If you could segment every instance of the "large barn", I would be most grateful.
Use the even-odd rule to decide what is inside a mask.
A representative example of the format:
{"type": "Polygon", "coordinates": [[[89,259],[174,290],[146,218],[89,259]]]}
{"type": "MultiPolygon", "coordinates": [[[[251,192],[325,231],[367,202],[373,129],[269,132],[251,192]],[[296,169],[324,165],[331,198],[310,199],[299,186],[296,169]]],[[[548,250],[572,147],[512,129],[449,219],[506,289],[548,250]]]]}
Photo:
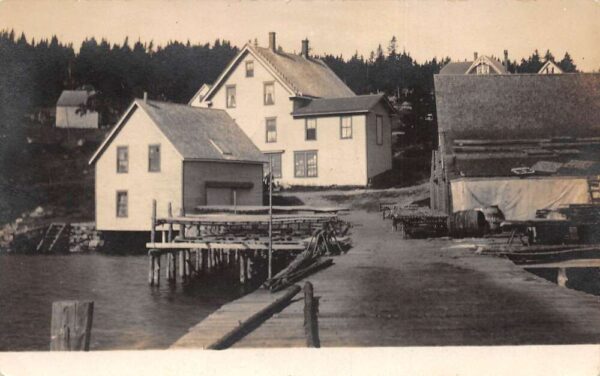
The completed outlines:
{"type": "Polygon", "coordinates": [[[264,156],[225,111],[147,100],[135,99],[106,139],[88,162],[95,165],[96,228],[102,231],[150,231],[153,199],[157,201],[158,216],[166,216],[168,203],[172,204],[173,212],[178,214],[182,208],[187,213],[193,212],[196,207],[202,205],[262,205],[262,183],[264,156]]]}
{"type": "Polygon", "coordinates": [[[496,75],[438,75],[434,76],[439,129],[439,148],[433,152],[431,182],[431,207],[450,213],[483,206],[498,205],[508,219],[532,219],[538,209],[554,209],[563,204],[588,203],[599,198],[597,193],[600,170],[600,74],[572,74],[552,75],[530,74],[496,75]]]}

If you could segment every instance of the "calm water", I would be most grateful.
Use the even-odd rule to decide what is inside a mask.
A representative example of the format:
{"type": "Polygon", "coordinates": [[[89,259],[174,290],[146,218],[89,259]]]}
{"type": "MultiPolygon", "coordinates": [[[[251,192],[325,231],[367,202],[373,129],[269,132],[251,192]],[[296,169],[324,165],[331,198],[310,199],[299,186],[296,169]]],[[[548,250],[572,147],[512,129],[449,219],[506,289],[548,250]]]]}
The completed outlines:
{"type": "Polygon", "coordinates": [[[51,311],[52,302],[58,300],[91,300],[95,301],[91,343],[90,347],[94,350],[125,349],[154,349],[166,348],[184,334],[187,330],[223,304],[241,295],[240,288],[225,281],[202,282],[184,289],[179,285],[174,289],[163,283],[159,289],[149,287],[147,283],[147,256],[119,256],[98,254],[44,255],[5,255],[0,255],[0,350],[49,350],[51,311]]]}

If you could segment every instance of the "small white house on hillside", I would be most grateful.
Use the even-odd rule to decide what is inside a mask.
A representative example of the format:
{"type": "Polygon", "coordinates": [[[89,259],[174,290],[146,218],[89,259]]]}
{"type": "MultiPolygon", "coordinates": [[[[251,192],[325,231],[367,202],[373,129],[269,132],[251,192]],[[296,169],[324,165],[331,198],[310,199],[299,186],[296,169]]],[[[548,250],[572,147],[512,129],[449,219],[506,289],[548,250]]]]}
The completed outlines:
{"type": "Polygon", "coordinates": [[[64,90],[61,94],[56,105],[56,120],[55,124],[57,128],[84,128],[93,129],[98,128],[99,117],[97,112],[89,110],[84,113],[81,113],[80,107],[85,104],[90,96],[94,94],[93,92],[82,90],[64,90]]]}
{"type": "Polygon", "coordinates": [[[225,109],[235,121],[272,163],[274,178],[283,185],[328,186],[333,185],[367,185],[370,178],[392,168],[391,141],[391,118],[396,114],[383,95],[356,95],[324,62],[309,55],[309,41],[303,40],[300,54],[286,53],[277,46],[275,33],[269,33],[269,48],[247,44],[222,73],[212,86],[200,90],[189,103],[193,106],[225,109]]]}
{"type": "Polygon", "coordinates": [[[224,110],[197,108],[185,105],[135,99],[106,139],[88,162],[95,165],[96,228],[102,231],[149,231],[153,200],[157,201],[157,216],[166,216],[169,201],[175,214],[183,208],[185,212],[192,212],[198,205],[262,205],[262,184],[264,156],[224,110]]]}

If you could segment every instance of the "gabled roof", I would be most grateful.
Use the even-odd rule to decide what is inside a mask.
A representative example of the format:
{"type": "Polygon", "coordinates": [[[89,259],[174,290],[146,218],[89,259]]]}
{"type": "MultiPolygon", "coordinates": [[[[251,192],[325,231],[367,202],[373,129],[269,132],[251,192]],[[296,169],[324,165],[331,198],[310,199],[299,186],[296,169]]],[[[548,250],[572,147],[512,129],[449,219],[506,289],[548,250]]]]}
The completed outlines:
{"type": "Polygon", "coordinates": [[[467,75],[473,70],[480,64],[486,64],[490,66],[494,70],[496,74],[506,74],[508,73],[506,69],[503,64],[499,61],[493,58],[487,57],[489,56],[482,55],[475,60],[467,70],[467,75]]]}
{"type": "Polygon", "coordinates": [[[322,98],[344,97],[355,96],[354,92],[321,60],[314,58],[305,58],[301,56],[280,51],[274,52],[268,48],[257,47],[247,44],[222,73],[205,96],[208,101],[239,63],[246,54],[251,54],[259,62],[294,96],[298,96],[322,98]]]}
{"type": "Polygon", "coordinates": [[[86,103],[88,99],[94,92],[90,92],[83,90],[64,90],[61,94],[57,102],[57,106],[70,107],[77,107],[86,103]]]}
{"type": "Polygon", "coordinates": [[[201,102],[206,93],[210,90],[211,86],[211,85],[204,83],[200,88],[188,102],[188,105],[191,105],[198,97],[201,102]]]}
{"type": "Polygon", "coordinates": [[[184,160],[238,161],[262,163],[266,161],[264,156],[228,114],[223,110],[193,107],[185,105],[155,101],[135,99],[132,104],[90,160],[90,164],[94,163],[127,122],[130,113],[138,108],[144,111],[172,144],[184,160]]]}
{"type": "Polygon", "coordinates": [[[384,94],[375,94],[373,95],[363,95],[351,97],[339,98],[322,98],[310,100],[310,101],[306,106],[299,108],[292,112],[293,117],[297,117],[317,115],[330,115],[349,114],[364,113],[368,112],[381,101],[393,114],[395,110],[387,100],[384,94]]]}
{"type": "Polygon", "coordinates": [[[442,75],[447,75],[466,74],[468,70],[471,66],[473,62],[471,61],[467,61],[463,62],[450,62],[445,65],[440,71],[439,74],[442,75]]]}
{"type": "Polygon", "coordinates": [[[561,68],[551,60],[547,60],[540,70],[539,69],[538,74],[562,74],[563,72],[561,68]]]}

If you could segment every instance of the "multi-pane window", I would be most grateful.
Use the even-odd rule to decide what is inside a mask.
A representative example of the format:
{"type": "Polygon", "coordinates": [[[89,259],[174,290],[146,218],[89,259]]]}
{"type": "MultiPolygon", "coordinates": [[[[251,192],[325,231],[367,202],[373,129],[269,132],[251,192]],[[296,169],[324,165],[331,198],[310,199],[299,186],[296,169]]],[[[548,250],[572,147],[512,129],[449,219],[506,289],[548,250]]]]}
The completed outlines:
{"type": "Polygon", "coordinates": [[[318,177],[318,166],[317,151],[299,151],[294,153],[294,171],[295,177],[318,177]]]}
{"type": "Polygon", "coordinates": [[[127,217],[128,215],[128,195],[127,191],[117,191],[116,198],[116,216],[119,217],[127,217]]]}
{"type": "Polygon", "coordinates": [[[277,142],[277,131],[276,118],[267,118],[266,121],[266,142],[268,143],[272,143],[277,142]]]}
{"type": "Polygon", "coordinates": [[[476,73],[479,74],[485,75],[490,74],[490,69],[489,65],[482,63],[483,64],[479,64],[476,68],[476,73]]]}
{"type": "Polygon", "coordinates": [[[268,82],[264,83],[264,105],[273,105],[274,103],[274,82],[268,82]]]}
{"type": "Polygon", "coordinates": [[[308,140],[316,140],[317,138],[317,128],[316,130],[317,124],[317,119],[315,118],[307,118],[305,124],[305,139],[308,140]]]}
{"type": "Polygon", "coordinates": [[[118,147],[117,148],[117,173],[127,173],[128,171],[128,147],[126,146],[120,146],[118,147]]]}
{"type": "Polygon", "coordinates": [[[151,172],[160,172],[161,167],[160,166],[161,161],[160,154],[160,145],[150,145],[148,151],[149,149],[148,159],[149,163],[148,166],[148,171],[151,172]]]}
{"type": "Polygon", "coordinates": [[[267,154],[269,161],[272,170],[273,178],[281,178],[282,176],[282,154],[280,153],[269,153],[267,154]]]}
{"type": "Polygon", "coordinates": [[[377,114],[376,119],[376,141],[377,145],[383,145],[383,116],[377,114]]]}
{"type": "Polygon", "coordinates": [[[251,61],[246,61],[245,65],[246,71],[246,77],[254,77],[254,62],[250,60],[251,61]]]}
{"type": "Polygon", "coordinates": [[[342,116],[340,120],[340,135],[341,139],[348,139],[352,138],[352,117],[350,116],[342,116]]]}
{"type": "Polygon", "coordinates": [[[229,108],[235,108],[236,106],[236,86],[234,85],[228,85],[230,86],[226,86],[226,107],[229,108]]]}

